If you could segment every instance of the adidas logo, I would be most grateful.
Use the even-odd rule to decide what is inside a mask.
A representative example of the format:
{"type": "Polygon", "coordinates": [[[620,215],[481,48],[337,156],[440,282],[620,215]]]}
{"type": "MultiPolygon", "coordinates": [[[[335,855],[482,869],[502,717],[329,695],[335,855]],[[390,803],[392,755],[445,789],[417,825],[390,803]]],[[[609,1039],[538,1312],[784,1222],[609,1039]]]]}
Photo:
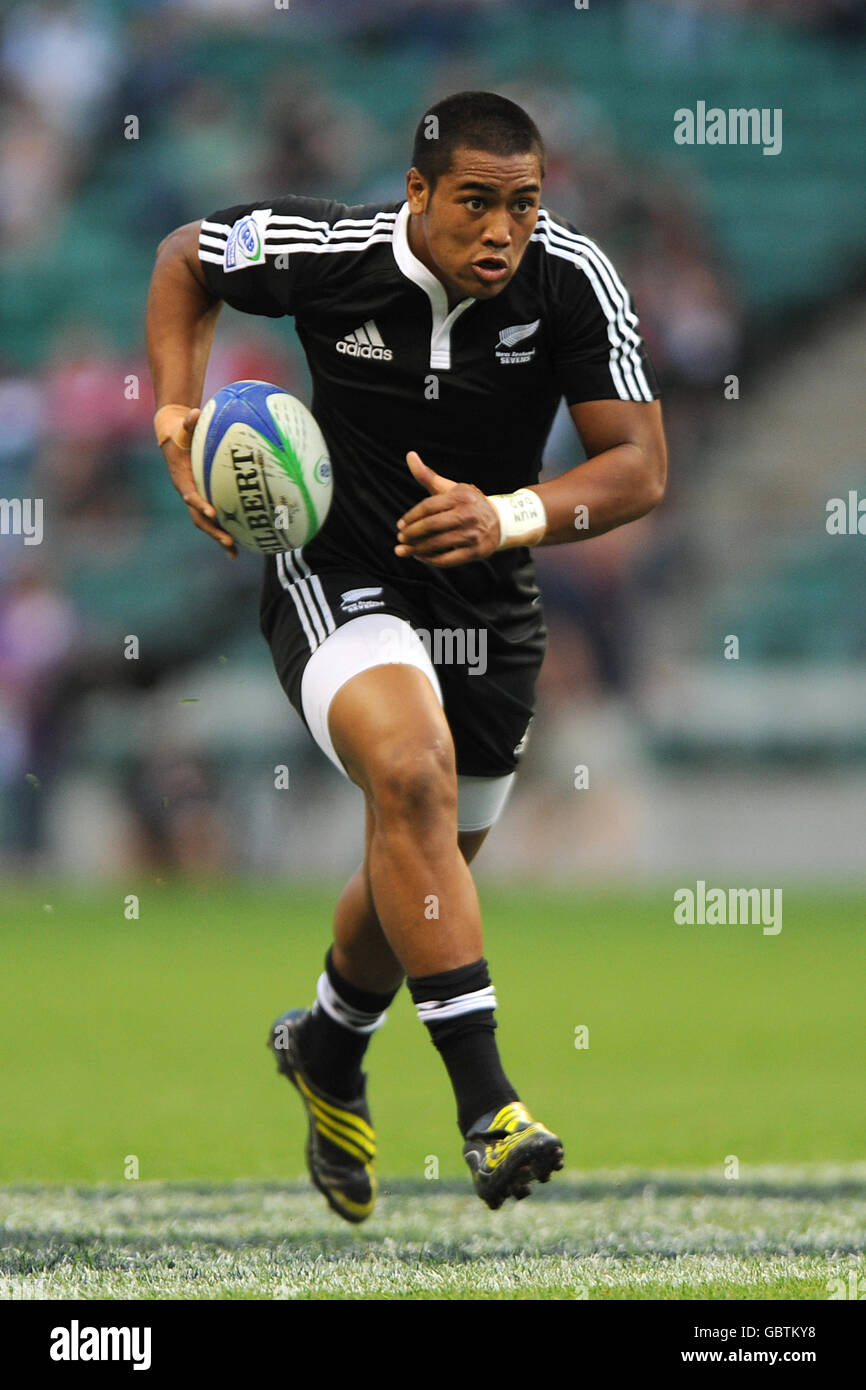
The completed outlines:
{"type": "Polygon", "coordinates": [[[361,327],[348,334],[336,343],[337,351],[349,356],[388,361],[392,360],[392,351],[386,347],[373,319],[370,319],[361,327]]]}

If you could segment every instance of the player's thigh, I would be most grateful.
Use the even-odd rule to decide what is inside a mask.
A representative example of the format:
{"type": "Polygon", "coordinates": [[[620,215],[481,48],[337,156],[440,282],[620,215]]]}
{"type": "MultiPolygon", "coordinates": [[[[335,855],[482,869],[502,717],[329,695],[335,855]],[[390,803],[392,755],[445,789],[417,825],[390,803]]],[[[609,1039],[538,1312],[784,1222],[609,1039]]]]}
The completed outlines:
{"type": "Polygon", "coordinates": [[[457,788],[453,739],[437,692],[427,675],[414,665],[395,662],[370,667],[347,680],[331,699],[328,715],[328,730],[334,748],[351,779],[377,804],[385,794],[401,795],[438,804],[443,800],[456,802],[457,788]]]}
{"type": "MultiPolygon", "coordinates": [[[[452,691],[451,713],[443,713],[443,689],[428,646],[418,634],[428,632],[430,616],[390,585],[359,584],[364,575],[325,572],[308,576],[287,587],[266,586],[266,619],[262,624],[282,686],[320,749],[339,770],[369,792],[372,763],[390,768],[398,755],[417,772],[426,764],[434,776],[438,798],[453,796],[454,731],[451,722],[455,704],[452,691]],[[366,687],[352,683],[374,669],[391,673],[386,682],[377,677],[366,687]],[[331,734],[331,709],[341,752],[336,750],[331,734]],[[314,634],[310,612],[319,615],[314,634]]],[[[502,810],[509,780],[497,768],[492,776],[457,776],[459,844],[468,862],[476,854],[486,834],[502,810]]],[[[477,711],[481,728],[485,723],[483,711],[477,711]]],[[[465,744],[468,731],[461,729],[465,744]]]]}

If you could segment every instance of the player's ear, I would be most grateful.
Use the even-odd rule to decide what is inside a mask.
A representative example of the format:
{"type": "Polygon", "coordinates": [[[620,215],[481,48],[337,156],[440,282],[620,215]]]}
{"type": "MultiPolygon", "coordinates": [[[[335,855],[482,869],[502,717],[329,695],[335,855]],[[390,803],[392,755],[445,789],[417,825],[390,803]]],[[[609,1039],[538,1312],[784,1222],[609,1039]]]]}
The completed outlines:
{"type": "Polygon", "coordinates": [[[407,173],[406,189],[410,212],[415,215],[425,212],[430,196],[430,188],[428,182],[418,169],[413,166],[407,173]]]}

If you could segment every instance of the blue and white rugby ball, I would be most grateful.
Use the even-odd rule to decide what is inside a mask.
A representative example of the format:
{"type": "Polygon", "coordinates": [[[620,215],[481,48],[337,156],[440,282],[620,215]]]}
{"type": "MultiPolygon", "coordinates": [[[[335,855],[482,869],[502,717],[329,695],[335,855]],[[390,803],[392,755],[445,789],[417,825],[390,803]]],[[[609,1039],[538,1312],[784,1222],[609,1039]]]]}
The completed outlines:
{"type": "Polygon", "coordinates": [[[304,404],[275,385],[258,381],[239,381],[226,386],[205,404],[193,435],[191,450],[192,468],[197,491],[215,507],[220,525],[243,547],[265,554],[280,553],[302,545],[314,537],[325,521],[332,497],[331,467],[325,442],[316,421],[304,404]]]}

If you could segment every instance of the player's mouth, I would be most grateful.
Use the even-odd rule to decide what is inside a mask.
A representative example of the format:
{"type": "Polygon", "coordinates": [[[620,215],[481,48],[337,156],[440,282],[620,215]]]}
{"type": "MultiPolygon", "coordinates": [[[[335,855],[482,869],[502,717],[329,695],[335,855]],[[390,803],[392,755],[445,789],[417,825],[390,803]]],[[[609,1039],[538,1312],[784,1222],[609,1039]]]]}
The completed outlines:
{"type": "Polygon", "coordinates": [[[478,279],[487,284],[495,284],[507,278],[509,271],[508,263],[503,257],[495,256],[486,256],[472,263],[472,268],[478,279]]]}

